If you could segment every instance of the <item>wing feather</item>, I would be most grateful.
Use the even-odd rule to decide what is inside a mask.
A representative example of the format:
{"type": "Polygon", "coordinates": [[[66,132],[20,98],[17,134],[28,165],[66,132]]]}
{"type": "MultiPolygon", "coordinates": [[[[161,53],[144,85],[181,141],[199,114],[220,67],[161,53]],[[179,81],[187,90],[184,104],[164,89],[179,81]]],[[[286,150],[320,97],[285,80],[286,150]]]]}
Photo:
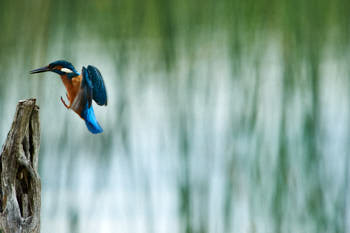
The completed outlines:
{"type": "Polygon", "coordinates": [[[77,113],[81,116],[81,114],[83,110],[87,103],[88,103],[88,107],[90,107],[92,103],[93,89],[92,83],[90,79],[86,68],[84,67],[83,66],[82,73],[82,80],[81,87],[77,95],[72,104],[71,108],[77,113]]]}
{"type": "Polygon", "coordinates": [[[92,97],[95,102],[99,105],[107,105],[107,95],[105,86],[103,78],[99,70],[95,67],[91,65],[88,65],[87,70],[89,78],[90,82],[91,80],[92,90],[92,97]]]}

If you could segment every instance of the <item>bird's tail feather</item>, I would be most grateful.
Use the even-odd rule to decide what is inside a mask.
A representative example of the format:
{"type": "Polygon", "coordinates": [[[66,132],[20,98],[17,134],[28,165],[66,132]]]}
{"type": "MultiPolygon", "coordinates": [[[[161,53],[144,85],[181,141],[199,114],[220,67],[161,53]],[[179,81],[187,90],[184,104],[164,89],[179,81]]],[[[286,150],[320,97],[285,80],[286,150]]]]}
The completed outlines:
{"type": "Polygon", "coordinates": [[[103,131],[103,130],[97,121],[92,106],[88,107],[88,104],[84,109],[82,115],[83,120],[84,118],[87,127],[90,132],[94,134],[102,133],[103,131]]]}

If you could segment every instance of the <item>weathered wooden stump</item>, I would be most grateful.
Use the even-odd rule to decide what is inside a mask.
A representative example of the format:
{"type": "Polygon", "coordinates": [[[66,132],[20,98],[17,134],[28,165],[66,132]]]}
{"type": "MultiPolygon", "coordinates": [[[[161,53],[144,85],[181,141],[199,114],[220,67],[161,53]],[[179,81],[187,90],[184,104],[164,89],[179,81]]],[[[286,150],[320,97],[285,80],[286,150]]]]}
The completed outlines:
{"type": "Polygon", "coordinates": [[[38,159],[40,140],[39,107],[35,105],[36,99],[27,99],[18,103],[13,122],[5,143],[2,149],[0,160],[0,228],[2,233],[36,233],[40,232],[41,185],[38,173],[38,159]]]}

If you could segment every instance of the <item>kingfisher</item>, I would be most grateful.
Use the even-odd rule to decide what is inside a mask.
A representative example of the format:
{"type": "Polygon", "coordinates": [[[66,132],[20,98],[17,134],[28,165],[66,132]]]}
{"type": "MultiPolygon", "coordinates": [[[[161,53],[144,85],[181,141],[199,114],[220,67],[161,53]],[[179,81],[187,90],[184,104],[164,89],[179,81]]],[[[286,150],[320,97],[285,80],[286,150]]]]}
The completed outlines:
{"type": "Polygon", "coordinates": [[[97,121],[94,112],[92,105],[92,99],[100,106],[107,105],[107,94],[103,78],[99,70],[95,67],[91,65],[82,68],[81,74],[79,74],[75,68],[70,62],[63,60],[57,60],[46,66],[36,69],[30,71],[30,74],[35,74],[50,71],[59,75],[66,89],[66,94],[69,104],[66,103],[61,95],[61,100],[63,104],[67,109],[71,109],[83,119],[89,131],[94,134],[102,133],[103,130],[97,121]]]}

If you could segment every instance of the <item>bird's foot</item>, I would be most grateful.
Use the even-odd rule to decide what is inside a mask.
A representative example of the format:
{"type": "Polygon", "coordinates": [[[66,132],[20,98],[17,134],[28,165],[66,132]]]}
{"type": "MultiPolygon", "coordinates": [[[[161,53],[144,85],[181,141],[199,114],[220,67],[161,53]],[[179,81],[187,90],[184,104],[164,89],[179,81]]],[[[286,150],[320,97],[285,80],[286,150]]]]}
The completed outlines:
{"type": "Polygon", "coordinates": [[[66,104],[61,95],[61,100],[64,105],[68,110],[71,106],[66,104]]]}

